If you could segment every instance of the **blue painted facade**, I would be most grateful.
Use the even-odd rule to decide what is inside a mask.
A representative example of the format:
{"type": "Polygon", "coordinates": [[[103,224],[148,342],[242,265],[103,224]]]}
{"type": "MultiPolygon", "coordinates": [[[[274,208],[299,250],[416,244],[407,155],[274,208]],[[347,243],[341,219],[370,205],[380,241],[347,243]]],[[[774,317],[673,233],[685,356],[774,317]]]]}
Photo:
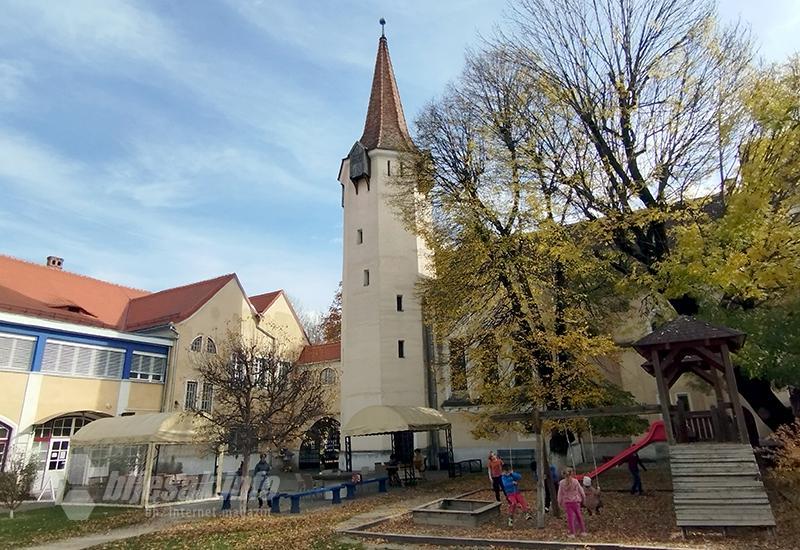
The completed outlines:
{"type": "Polygon", "coordinates": [[[50,339],[81,344],[120,349],[125,349],[122,379],[129,379],[134,351],[169,356],[170,347],[126,340],[59,330],[4,322],[0,322],[0,332],[37,338],[30,370],[34,372],[40,372],[46,341],[50,339]]]}

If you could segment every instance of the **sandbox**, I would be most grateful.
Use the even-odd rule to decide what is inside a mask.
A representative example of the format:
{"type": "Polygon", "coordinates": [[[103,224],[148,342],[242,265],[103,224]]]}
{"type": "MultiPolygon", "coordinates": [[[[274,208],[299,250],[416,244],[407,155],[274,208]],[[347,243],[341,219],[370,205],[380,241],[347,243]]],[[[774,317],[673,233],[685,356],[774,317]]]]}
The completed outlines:
{"type": "Polygon", "coordinates": [[[414,524],[445,525],[467,527],[475,527],[500,515],[500,502],[464,499],[453,499],[443,498],[411,510],[414,524]]]}

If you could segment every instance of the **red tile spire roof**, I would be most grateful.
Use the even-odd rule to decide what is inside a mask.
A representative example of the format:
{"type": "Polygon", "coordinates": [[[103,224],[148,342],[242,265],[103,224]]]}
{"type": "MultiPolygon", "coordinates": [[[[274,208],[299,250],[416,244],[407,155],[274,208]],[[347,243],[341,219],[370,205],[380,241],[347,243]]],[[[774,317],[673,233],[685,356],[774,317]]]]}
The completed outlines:
{"type": "Polygon", "coordinates": [[[359,141],[368,151],[377,148],[395,150],[404,150],[412,146],[412,142],[407,126],[389,54],[387,39],[382,35],[379,40],[371,93],[363,135],[359,141]]]}

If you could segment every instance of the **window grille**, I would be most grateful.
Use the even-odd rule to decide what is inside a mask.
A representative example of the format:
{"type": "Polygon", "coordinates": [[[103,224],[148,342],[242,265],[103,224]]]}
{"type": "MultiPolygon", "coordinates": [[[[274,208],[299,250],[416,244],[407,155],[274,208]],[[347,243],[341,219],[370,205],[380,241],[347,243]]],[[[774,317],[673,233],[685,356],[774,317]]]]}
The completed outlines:
{"type": "Polygon", "coordinates": [[[321,382],[325,385],[333,385],[336,380],[336,374],[333,368],[325,368],[320,372],[321,382]]]}
{"type": "Polygon", "coordinates": [[[185,402],[184,405],[185,410],[195,410],[197,401],[197,397],[198,383],[195,381],[187,381],[186,384],[185,402]]]}
{"type": "Polygon", "coordinates": [[[207,382],[203,382],[202,391],[200,403],[200,410],[210,412],[212,408],[213,398],[213,385],[207,382]]]}
{"type": "Polygon", "coordinates": [[[202,336],[197,336],[192,342],[190,346],[190,351],[196,352],[200,352],[202,349],[202,336]]]}

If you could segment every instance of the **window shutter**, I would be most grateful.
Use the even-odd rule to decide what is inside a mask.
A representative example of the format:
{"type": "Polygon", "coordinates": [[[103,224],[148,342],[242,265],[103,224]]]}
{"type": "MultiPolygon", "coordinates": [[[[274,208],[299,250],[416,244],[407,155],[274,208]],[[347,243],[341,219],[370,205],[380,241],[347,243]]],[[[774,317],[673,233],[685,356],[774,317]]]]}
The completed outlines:
{"type": "Polygon", "coordinates": [[[32,337],[25,337],[7,334],[0,334],[0,369],[9,369],[23,371],[27,371],[31,368],[36,339],[32,337]]]}
{"type": "Polygon", "coordinates": [[[42,372],[72,375],[76,376],[106,378],[121,378],[123,368],[125,351],[106,348],[96,346],[76,345],[64,342],[48,341],[45,346],[45,351],[42,363],[42,372]]]}

